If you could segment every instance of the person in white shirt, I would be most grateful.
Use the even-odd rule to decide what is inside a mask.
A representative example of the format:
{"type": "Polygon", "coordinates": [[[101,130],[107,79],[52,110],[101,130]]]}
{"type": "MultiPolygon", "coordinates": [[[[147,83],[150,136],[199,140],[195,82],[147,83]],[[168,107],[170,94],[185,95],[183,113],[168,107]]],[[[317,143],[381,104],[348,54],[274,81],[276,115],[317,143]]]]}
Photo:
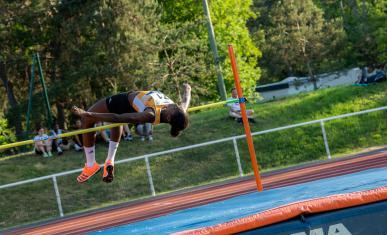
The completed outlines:
{"type": "MultiPolygon", "coordinates": [[[[229,113],[230,117],[234,118],[236,121],[241,123],[242,122],[242,118],[240,105],[237,101],[236,103],[229,103],[226,105],[230,107],[229,113]]],[[[254,112],[254,110],[248,109],[250,110],[246,110],[247,118],[248,116],[249,121],[254,123],[255,121],[253,116],[254,112]]],[[[238,99],[238,95],[235,87],[231,89],[232,96],[233,97],[228,100],[234,99],[238,99]]]]}
{"type": "Polygon", "coordinates": [[[43,154],[44,157],[52,157],[52,152],[51,154],[52,146],[52,139],[49,138],[47,134],[45,134],[45,129],[43,128],[38,128],[37,131],[38,131],[38,135],[34,137],[35,153],[39,154],[43,154]]]}

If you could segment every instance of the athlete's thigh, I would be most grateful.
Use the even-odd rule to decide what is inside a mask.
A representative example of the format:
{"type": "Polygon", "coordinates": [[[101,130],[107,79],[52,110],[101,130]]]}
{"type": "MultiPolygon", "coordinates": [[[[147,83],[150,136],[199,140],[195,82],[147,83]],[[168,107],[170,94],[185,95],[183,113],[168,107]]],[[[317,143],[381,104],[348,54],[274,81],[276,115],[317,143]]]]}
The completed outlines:
{"type": "Polygon", "coordinates": [[[107,107],[106,101],[105,97],[104,99],[102,99],[93,104],[87,111],[91,112],[102,113],[109,113],[109,111],[107,107]]]}

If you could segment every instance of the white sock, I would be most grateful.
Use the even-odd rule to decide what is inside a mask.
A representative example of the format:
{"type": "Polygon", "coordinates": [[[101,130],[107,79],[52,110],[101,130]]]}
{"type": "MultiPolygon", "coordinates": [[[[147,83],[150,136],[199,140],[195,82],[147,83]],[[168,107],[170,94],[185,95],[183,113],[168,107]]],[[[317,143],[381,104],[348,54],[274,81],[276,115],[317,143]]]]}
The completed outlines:
{"type": "Polygon", "coordinates": [[[109,144],[108,155],[105,162],[110,161],[114,164],[114,163],[116,152],[118,148],[119,142],[109,141],[109,144]]]}
{"type": "Polygon", "coordinates": [[[95,146],[91,146],[93,147],[84,147],[84,151],[86,156],[86,161],[87,161],[86,163],[88,167],[92,167],[94,165],[95,159],[95,146]]]}

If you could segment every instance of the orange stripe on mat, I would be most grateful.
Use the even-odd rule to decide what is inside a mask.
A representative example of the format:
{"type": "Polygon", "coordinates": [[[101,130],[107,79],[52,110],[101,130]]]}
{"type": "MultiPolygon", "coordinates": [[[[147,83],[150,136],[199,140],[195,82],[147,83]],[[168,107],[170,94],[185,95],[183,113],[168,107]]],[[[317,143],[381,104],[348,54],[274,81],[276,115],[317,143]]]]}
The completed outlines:
{"type": "Polygon", "coordinates": [[[257,214],[216,225],[202,228],[174,233],[174,235],[214,234],[230,234],[249,230],[284,221],[298,216],[302,214],[309,214],[329,211],[371,203],[387,199],[387,186],[365,191],[342,194],[330,196],[304,201],[298,202],[264,211],[257,214]]]}

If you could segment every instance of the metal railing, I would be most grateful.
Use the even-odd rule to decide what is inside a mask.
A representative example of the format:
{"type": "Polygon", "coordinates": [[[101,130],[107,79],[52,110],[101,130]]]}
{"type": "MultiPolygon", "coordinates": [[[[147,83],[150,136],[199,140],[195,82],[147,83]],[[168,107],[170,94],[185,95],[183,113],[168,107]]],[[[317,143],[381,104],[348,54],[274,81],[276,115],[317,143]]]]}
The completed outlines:
{"type": "MultiPolygon", "coordinates": [[[[236,140],[245,138],[245,135],[237,135],[239,136],[234,136],[187,146],[172,149],[143,155],[131,158],[129,158],[117,161],[115,164],[119,164],[134,161],[141,160],[145,161],[148,180],[149,182],[149,188],[152,196],[155,196],[156,194],[149,162],[149,158],[158,157],[164,155],[201,147],[231,141],[233,142],[235,156],[240,177],[244,176],[243,172],[238,148],[236,140]]],[[[387,105],[382,107],[351,113],[305,122],[271,129],[252,133],[253,136],[280,131],[293,128],[319,123],[321,127],[327,158],[330,159],[331,155],[329,147],[327,135],[325,129],[324,123],[328,121],[374,112],[378,111],[387,110],[387,105]]],[[[76,169],[74,170],[68,171],[21,181],[3,185],[0,186],[0,189],[10,188],[21,185],[44,180],[52,179],[58,207],[58,211],[61,218],[64,216],[59,189],[57,182],[57,177],[59,177],[83,171],[80,169],[76,169]]]]}

